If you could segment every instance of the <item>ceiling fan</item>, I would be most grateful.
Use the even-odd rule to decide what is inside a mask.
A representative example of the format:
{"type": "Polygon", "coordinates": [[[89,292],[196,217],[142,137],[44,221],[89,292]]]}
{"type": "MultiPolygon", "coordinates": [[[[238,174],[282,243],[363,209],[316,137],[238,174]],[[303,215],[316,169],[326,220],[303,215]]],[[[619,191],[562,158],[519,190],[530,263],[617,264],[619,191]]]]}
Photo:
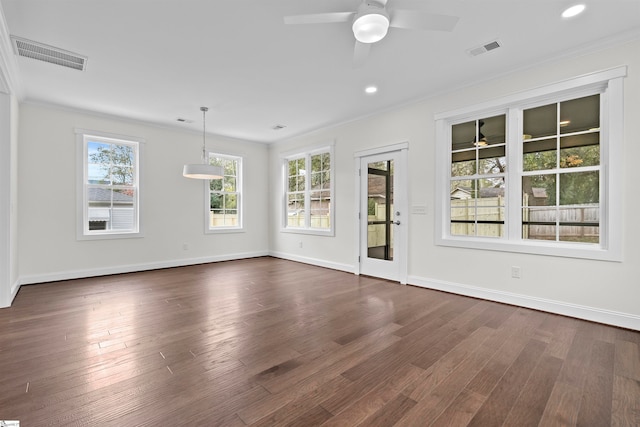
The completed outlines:
{"type": "Polygon", "coordinates": [[[347,22],[352,21],[352,29],[356,40],[354,51],[354,67],[362,66],[368,56],[371,45],[383,39],[387,34],[389,27],[416,30],[452,31],[460,18],[454,16],[433,14],[418,10],[399,9],[391,8],[387,10],[386,6],[388,0],[363,0],[357,11],[353,11],[298,15],[284,17],[285,24],[317,24],[347,22]]]}

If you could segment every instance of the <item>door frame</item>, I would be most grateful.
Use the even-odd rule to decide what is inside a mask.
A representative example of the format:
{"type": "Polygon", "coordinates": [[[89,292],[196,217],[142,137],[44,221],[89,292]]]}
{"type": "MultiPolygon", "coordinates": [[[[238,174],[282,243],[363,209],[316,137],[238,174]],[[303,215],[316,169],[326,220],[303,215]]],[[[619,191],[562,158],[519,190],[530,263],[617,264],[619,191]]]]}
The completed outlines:
{"type": "Polygon", "coordinates": [[[380,154],[397,152],[399,159],[399,163],[395,168],[395,173],[399,185],[394,190],[394,203],[395,209],[401,212],[401,223],[394,232],[398,239],[398,244],[394,248],[394,258],[398,256],[398,274],[397,281],[403,284],[407,284],[408,272],[408,249],[409,213],[408,190],[408,156],[409,143],[405,142],[354,152],[355,188],[356,201],[355,206],[355,251],[354,274],[361,275],[361,257],[367,255],[361,253],[362,228],[361,221],[367,221],[367,214],[361,212],[362,197],[367,193],[367,189],[361,187],[361,163],[363,157],[380,154]]]}

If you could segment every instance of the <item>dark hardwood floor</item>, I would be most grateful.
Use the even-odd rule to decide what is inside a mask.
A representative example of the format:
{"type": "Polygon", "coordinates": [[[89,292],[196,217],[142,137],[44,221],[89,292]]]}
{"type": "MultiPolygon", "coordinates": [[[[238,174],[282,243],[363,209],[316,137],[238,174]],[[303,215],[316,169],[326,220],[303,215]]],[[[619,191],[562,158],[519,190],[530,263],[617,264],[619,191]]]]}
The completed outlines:
{"type": "Polygon", "coordinates": [[[640,426],[640,333],[511,306],[413,287],[272,258],[245,260],[22,287],[12,307],[0,310],[0,419],[21,420],[21,426],[65,425],[164,426],[184,425],[225,426],[429,426],[640,426]]]}

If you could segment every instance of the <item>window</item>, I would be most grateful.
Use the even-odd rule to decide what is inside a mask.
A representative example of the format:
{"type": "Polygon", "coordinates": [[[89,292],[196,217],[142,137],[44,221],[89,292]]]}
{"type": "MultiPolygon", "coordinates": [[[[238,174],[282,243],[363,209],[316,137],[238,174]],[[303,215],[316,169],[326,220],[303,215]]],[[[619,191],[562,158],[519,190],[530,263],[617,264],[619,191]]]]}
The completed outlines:
{"type": "Polygon", "coordinates": [[[139,214],[139,166],[140,140],[88,131],[76,130],[81,161],[81,169],[78,174],[81,179],[78,201],[79,209],[78,239],[102,238],[131,237],[140,237],[139,214]]]}
{"type": "Polygon", "coordinates": [[[333,170],[331,165],[332,157],[332,146],[319,149],[289,156],[284,159],[285,203],[285,213],[284,226],[285,230],[314,234],[333,234],[333,199],[333,170]]]}
{"type": "Polygon", "coordinates": [[[206,231],[212,231],[237,230],[242,229],[241,204],[241,176],[242,158],[238,157],[219,154],[209,153],[209,160],[210,164],[223,167],[224,175],[222,179],[209,180],[209,184],[206,192],[207,220],[206,231]]]}
{"type": "Polygon", "coordinates": [[[452,126],[451,149],[451,175],[450,188],[451,200],[450,231],[452,235],[471,236],[491,236],[495,237],[504,235],[504,211],[505,207],[504,194],[506,175],[506,115],[502,114],[492,117],[482,118],[452,126]]]}
{"type": "Polygon", "coordinates": [[[599,244],[600,240],[600,184],[601,167],[600,156],[600,94],[589,96],[523,110],[523,126],[522,211],[522,238],[558,241],[570,241],[599,244]]]}
{"type": "Polygon", "coordinates": [[[622,135],[622,80],[627,70],[623,67],[578,78],[472,108],[436,116],[438,145],[438,190],[442,208],[438,210],[437,220],[441,229],[436,241],[442,245],[598,259],[621,260],[621,214],[617,200],[619,193],[622,135]]]}

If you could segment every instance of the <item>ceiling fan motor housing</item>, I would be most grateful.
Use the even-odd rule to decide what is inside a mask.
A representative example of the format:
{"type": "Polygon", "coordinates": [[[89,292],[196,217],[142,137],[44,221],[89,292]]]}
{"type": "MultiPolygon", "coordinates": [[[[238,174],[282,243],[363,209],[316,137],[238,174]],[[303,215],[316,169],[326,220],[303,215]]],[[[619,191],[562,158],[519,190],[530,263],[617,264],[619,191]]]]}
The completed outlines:
{"type": "Polygon", "coordinates": [[[352,29],[355,37],[360,43],[374,43],[380,40],[386,36],[389,26],[389,16],[383,4],[375,1],[365,1],[360,6],[354,18],[352,29]]]}

